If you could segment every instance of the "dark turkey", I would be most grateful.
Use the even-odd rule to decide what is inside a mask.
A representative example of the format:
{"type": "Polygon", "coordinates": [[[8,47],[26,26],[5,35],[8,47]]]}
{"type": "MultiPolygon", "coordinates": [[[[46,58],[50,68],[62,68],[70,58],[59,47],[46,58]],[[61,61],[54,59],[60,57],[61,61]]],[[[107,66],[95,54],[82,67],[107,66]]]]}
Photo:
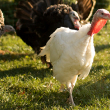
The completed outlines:
{"type": "MultiPolygon", "coordinates": [[[[79,17],[77,13],[77,12],[73,11],[75,10],[79,12],[80,12],[78,8],[78,3],[73,5],[75,5],[76,6],[71,5],[72,7],[68,6],[70,5],[61,4],[63,3],[62,0],[28,0],[26,1],[22,0],[22,2],[21,0],[16,8],[15,17],[19,19],[18,20],[16,24],[16,30],[17,34],[26,44],[31,46],[36,53],[39,54],[41,50],[40,46],[41,47],[42,47],[46,44],[49,39],[49,36],[58,28],[62,26],[63,27],[69,27],[70,29],[74,29],[78,30],[80,28],[79,17]],[[72,9],[73,7],[74,9],[74,10],[72,9]]],[[[46,62],[45,57],[41,57],[42,62],[44,63],[46,62]]],[[[50,62],[48,66],[50,67],[50,62]]]]}

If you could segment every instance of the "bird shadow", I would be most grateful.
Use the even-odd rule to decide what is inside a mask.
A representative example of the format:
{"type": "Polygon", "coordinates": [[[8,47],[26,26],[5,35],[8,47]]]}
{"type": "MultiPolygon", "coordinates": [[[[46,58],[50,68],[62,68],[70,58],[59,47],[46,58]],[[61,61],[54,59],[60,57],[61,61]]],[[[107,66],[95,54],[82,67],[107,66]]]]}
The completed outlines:
{"type": "Polygon", "coordinates": [[[34,53],[29,53],[31,54],[27,53],[8,53],[10,52],[7,53],[3,54],[5,53],[1,54],[0,55],[0,60],[9,61],[20,60],[18,59],[25,58],[26,56],[30,56],[28,57],[33,56],[34,53]]]}
{"type": "Polygon", "coordinates": [[[109,44],[103,45],[105,44],[101,45],[96,45],[95,48],[96,53],[97,53],[102,50],[109,48],[110,48],[110,45],[109,44]]]}
{"type": "MultiPolygon", "coordinates": [[[[74,100],[76,103],[76,105],[81,104],[82,107],[86,107],[85,106],[96,104],[94,102],[95,100],[100,101],[101,101],[102,98],[110,99],[110,82],[108,83],[106,83],[109,78],[110,80],[110,71],[107,72],[109,72],[108,75],[101,75],[100,77],[100,75],[94,79],[93,78],[94,82],[93,81],[89,81],[85,83],[83,83],[74,88],[73,92],[74,100]]],[[[100,65],[96,67],[91,70],[92,71],[96,70],[95,71],[96,74],[102,69],[105,68],[107,71],[108,67],[100,65]]],[[[92,76],[94,75],[95,77],[95,75],[90,73],[89,75],[92,76]]]]}
{"type": "Polygon", "coordinates": [[[25,74],[33,76],[31,77],[36,77],[41,79],[41,80],[48,76],[48,75],[52,75],[52,72],[48,69],[42,69],[44,68],[40,69],[37,69],[37,67],[32,67],[32,65],[29,65],[25,67],[13,68],[9,70],[7,70],[1,71],[0,69],[0,78],[6,77],[9,76],[10,77],[11,76],[24,75],[25,74]]]}
{"type": "MultiPolygon", "coordinates": [[[[99,100],[100,102],[101,98],[110,98],[110,96],[109,92],[106,87],[110,85],[110,83],[106,84],[106,80],[110,79],[110,74],[109,74],[105,76],[101,76],[101,78],[93,83],[91,81],[85,82],[87,83],[82,83],[79,85],[75,86],[74,90],[73,91],[74,100],[76,105],[83,107],[88,106],[93,104],[93,102],[94,98],[99,100]]],[[[51,106],[54,106],[59,107],[59,105],[64,108],[67,109],[70,107],[70,104],[66,102],[69,95],[70,94],[66,91],[60,92],[57,87],[56,89],[58,90],[53,90],[53,89],[49,87],[47,90],[51,92],[46,92],[46,90],[38,89],[33,88],[35,87],[21,87],[26,90],[24,91],[29,94],[28,96],[28,100],[30,100],[30,104],[38,103],[38,106],[33,106],[35,109],[42,108],[46,105],[46,107],[50,108],[51,110],[51,106]],[[34,98],[32,98],[32,96],[34,93],[34,98]],[[44,105],[41,105],[42,102],[44,105]]],[[[44,78],[49,76],[47,75],[52,75],[52,71],[51,73],[49,69],[39,69],[35,68],[30,66],[18,68],[14,68],[9,70],[1,71],[0,72],[0,78],[8,76],[13,76],[26,73],[31,73],[31,76],[41,78],[39,79],[44,79],[44,78]]],[[[96,72],[104,67],[101,66],[101,65],[92,69],[91,71],[98,70],[94,72],[98,73],[96,72]]],[[[22,105],[18,108],[27,108],[22,105]]],[[[3,105],[7,104],[4,101],[3,105]]],[[[14,88],[10,88],[10,92],[12,89],[14,88]]],[[[105,66],[104,68],[106,68],[105,66]]],[[[91,73],[90,75],[92,75],[91,73]]],[[[10,103],[9,101],[8,103],[10,103]]]]}

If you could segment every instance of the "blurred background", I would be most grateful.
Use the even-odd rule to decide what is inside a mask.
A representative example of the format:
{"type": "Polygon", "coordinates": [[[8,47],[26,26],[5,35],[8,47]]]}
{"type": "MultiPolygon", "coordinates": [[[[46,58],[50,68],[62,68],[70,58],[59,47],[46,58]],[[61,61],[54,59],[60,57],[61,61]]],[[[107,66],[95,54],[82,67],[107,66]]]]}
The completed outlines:
{"type": "MultiPolygon", "coordinates": [[[[13,26],[15,26],[17,20],[14,16],[15,9],[19,1],[20,0],[0,0],[0,9],[3,11],[5,19],[5,24],[9,24],[13,26]]],[[[106,10],[110,11],[110,0],[96,0],[96,3],[93,13],[98,9],[101,8],[108,9],[106,10]]],[[[110,26],[109,25],[110,23],[107,23],[103,30],[100,31],[104,33],[109,33],[110,26]]],[[[73,3],[71,2],[76,2],[76,0],[64,0],[64,3],[69,4],[73,3]]],[[[90,22],[92,17],[91,15],[90,22]]],[[[108,22],[110,22],[109,20],[108,22]]]]}

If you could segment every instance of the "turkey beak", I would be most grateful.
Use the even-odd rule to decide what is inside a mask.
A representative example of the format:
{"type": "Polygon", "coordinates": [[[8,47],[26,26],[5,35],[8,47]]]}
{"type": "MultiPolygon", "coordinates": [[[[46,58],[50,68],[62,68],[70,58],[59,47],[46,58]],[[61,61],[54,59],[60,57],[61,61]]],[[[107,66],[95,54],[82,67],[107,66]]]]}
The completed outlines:
{"type": "Polygon", "coordinates": [[[77,30],[79,30],[79,29],[81,26],[79,20],[80,22],[80,19],[76,17],[73,18],[74,25],[77,30]]]}
{"type": "Polygon", "coordinates": [[[14,31],[15,36],[16,35],[16,31],[14,31]]]}
{"type": "Polygon", "coordinates": [[[110,20],[110,13],[106,14],[106,17],[104,17],[108,20],[110,20]]]}
{"type": "Polygon", "coordinates": [[[16,31],[15,30],[13,31],[16,36],[16,31]]]}

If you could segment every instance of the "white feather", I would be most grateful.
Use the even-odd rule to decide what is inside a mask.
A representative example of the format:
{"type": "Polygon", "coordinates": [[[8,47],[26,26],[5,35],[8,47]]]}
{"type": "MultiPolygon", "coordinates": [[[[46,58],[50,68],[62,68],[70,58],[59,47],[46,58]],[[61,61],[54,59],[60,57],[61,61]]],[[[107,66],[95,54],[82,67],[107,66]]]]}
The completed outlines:
{"type": "MultiPolygon", "coordinates": [[[[46,55],[48,61],[52,62],[53,68],[53,74],[57,80],[58,80],[62,83],[66,83],[71,82],[74,78],[75,77],[79,75],[79,79],[83,78],[84,79],[89,73],[92,65],[93,59],[95,54],[93,41],[93,37],[92,37],[86,34],[89,30],[91,25],[89,24],[82,26],[79,31],[71,30],[72,29],[62,27],[57,29],[56,30],[52,35],[51,33],[50,39],[47,43],[45,49],[38,55],[41,56],[46,55]]],[[[72,82],[76,82],[76,80],[72,82]]]]}

